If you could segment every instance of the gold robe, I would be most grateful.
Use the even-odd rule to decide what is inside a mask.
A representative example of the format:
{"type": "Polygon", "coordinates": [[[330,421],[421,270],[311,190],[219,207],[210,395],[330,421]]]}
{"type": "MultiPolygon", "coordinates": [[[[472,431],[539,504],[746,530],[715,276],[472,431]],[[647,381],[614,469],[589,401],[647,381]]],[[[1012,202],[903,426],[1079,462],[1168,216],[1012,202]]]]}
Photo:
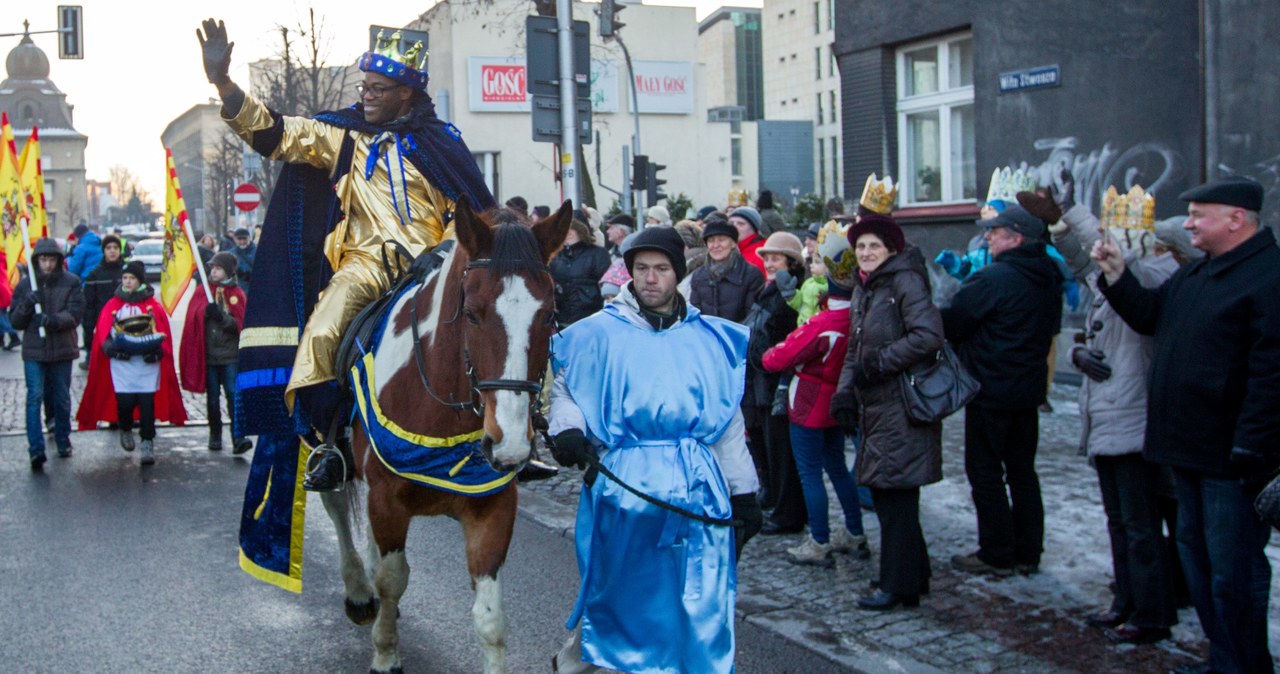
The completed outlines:
{"type": "MultiPolygon", "coordinates": [[[[300,388],[335,379],[334,360],[341,336],[357,313],[389,288],[390,282],[381,262],[384,243],[397,240],[415,257],[453,235],[443,224],[443,217],[454,205],[411,164],[391,134],[373,135],[357,131],[349,131],[313,119],[287,116],[283,118],[283,138],[269,158],[310,165],[334,173],[344,138],[349,132],[355,141],[350,169],[336,182],[335,191],[345,216],[325,240],[325,256],[336,273],[323,291],[297,345],[297,352],[286,396],[292,408],[292,393],[300,388]],[[366,179],[366,164],[375,140],[381,151],[373,173],[366,179]]],[[[268,130],[274,123],[267,107],[249,95],[236,117],[224,120],[239,137],[250,143],[254,132],[268,130]]],[[[246,330],[240,345],[292,345],[292,338],[279,331],[258,336],[246,330]]],[[[388,259],[399,260],[389,247],[388,259]]]]}

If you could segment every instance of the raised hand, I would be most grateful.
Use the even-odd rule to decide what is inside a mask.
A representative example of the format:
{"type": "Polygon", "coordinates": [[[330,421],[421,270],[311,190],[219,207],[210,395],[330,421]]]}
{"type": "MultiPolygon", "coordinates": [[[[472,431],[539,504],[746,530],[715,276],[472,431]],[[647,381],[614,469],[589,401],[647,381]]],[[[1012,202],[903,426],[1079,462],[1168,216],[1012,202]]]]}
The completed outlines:
{"type": "Polygon", "coordinates": [[[224,23],[211,18],[202,22],[203,30],[197,29],[196,33],[202,49],[203,63],[207,78],[210,83],[221,86],[229,81],[229,69],[234,42],[228,42],[226,29],[224,23]]]}
{"type": "Polygon", "coordinates": [[[1119,280],[1125,269],[1124,259],[1119,247],[1109,233],[1103,231],[1103,237],[1095,242],[1090,255],[1102,271],[1109,283],[1114,283],[1119,280]]]}

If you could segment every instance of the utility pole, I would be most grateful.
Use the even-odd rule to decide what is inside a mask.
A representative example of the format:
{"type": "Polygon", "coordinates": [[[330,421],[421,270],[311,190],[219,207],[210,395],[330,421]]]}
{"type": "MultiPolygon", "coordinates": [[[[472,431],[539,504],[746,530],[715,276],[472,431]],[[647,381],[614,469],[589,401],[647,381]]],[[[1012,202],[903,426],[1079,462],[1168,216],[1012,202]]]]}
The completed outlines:
{"type": "Polygon", "coordinates": [[[571,201],[576,209],[582,205],[579,188],[577,147],[576,90],[573,47],[572,0],[557,0],[557,27],[558,31],[561,120],[561,141],[560,146],[561,158],[562,186],[565,198],[571,201]]]}

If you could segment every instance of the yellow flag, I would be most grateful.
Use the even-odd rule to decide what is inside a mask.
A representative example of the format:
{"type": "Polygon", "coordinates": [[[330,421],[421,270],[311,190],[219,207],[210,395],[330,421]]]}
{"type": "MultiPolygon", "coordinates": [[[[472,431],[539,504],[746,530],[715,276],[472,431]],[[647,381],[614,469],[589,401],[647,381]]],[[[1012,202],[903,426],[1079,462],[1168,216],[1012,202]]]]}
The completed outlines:
{"type": "Polygon", "coordinates": [[[41,154],[37,128],[33,126],[31,136],[24,146],[18,161],[22,189],[30,219],[28,224],[30,237],[33,243],[40,238],[48,236],[48,221],[44,195],[44,184],[41,163],[41,154]]]}
{"type": "Polygon", "coordinates": [[[0,222],[3,234],[3,246],[6,257],[6,271],[12,288],[20,281],[19,267],[23,262],[23,244],[19,219],[27,217],[26,204],[22,194],[21,181],[15,142],[7,114],[0,112],[0,222]]]}
{"type": "Polygon", "coordinates": [[[186,230],[189,226],[185,205],[171,151],[166,147],[166,195],[164,220],[165,232],[163,251],[163,263],[160,285],[161,302],[169,315],[173,314],[180,300],[187,289],[195,272],[195,257],[190,245],[186,230]]]}

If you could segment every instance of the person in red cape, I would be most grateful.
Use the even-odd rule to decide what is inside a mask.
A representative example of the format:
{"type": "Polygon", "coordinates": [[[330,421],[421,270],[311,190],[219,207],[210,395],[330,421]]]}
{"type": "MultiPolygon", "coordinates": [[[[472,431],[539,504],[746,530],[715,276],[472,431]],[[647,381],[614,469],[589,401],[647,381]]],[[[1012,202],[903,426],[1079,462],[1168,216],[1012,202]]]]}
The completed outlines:
{"type": "Polygon", "coordinates": [[[88,379],[77,416],[78,430],[94,430],[100,422],[119,423],[121,447],[127,451],[133,450],[132,423],[135,417],[141,421],[142,464],[154,463],[154,422],[160,419],[181,427],[187,419],[174,366],[172,331],[164,307],[154,298],[154,289],[145,282],[145,270],[142,262],[134,260],[126,266],[120,287],[101,311],[95,328],[88,379]],[[121,403],[130,403],[126,419],[120,419],[121,403]]]}
{"type": "Polygon", "coordinates": [[[234,395],[240,332],[245,317],[246,295],[236,282],[237,257],[229,252],[221,252],[212,256],[208,268],[208,282],[215,301],[211,304],[202,290],[197,290],[189,303],[179,356],[181,385],[185,390],[206,394],[209,435],[208,450],[215,451],[222,450],[222,432],[220,390],[225,394],[230,415],[233,453],[239,455],[252,449],[252,442],[245,438],[237,426],[234,395]]]}

